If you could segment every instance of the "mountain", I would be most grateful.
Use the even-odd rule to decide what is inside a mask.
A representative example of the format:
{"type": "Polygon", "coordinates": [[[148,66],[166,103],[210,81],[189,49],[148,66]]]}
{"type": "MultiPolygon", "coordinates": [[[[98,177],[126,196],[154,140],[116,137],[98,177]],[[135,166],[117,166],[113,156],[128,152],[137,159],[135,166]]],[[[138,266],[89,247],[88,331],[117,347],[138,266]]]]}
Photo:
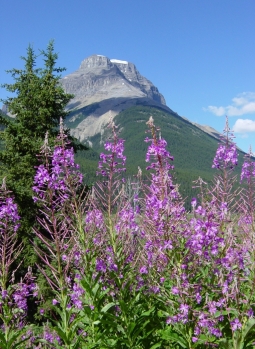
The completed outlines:
{"type": "Polygon", "coordinates": [[[66,92],[73,94],[74,97],[67,107],[71,112],[68,122],[68,126],[72,129],[72,134],[83,142],[101,131],[108,122],[110,117],[114,117],[122,111],[138,104],[159,107],[168,111],[172,111],[165,105],[165,99],[155,86],[146,78],[141,75],[133,63],[128,62],[115,59],[110,59],[101,55],[92,55],[81,62],[79,69],[73,73],[66,76],[60,81],[66,92]]]}
{"type": "Polygon", "coordinates": [[[147,79],[140,74],[133,63],[128,62],[115,59],[110,59],[101,55],[92,55],[81,62],[79,69],[75,72],[63,78],[61,82],[64,88],[75,96],[71,103],[69,104],[69,108],[73,108],[79,106],[79,108],[104,100],[114,98],[122,98],[126,99],[143,98],[155,101],[155,103],[165,105],[165,99],[155,86],[147,79]]]}
{"type": "MultiPolygon", "coordinates": [[[[78,70],[64,77],[61,81],[61,83],[66,92],[73,94],[74,97],[67,107],[70,112],[70,116],[68,120],[68,125],[72,130],[72,134],[83,142],[87,141],[91,144],[90,138],[99,133],[104,129],[110,117],[114,117],[124,110],[136,105],[151,106],[173,113],[171,109],[166,106],[165,99],[155,86],[146,78],[141,75],[134,64],[127,61],[112,59],[102,55],[92,55],[82,61],[78,70]]],[[[209,126],[192,123],[197,127],[218,140],[221,134],[209,126]]]]}

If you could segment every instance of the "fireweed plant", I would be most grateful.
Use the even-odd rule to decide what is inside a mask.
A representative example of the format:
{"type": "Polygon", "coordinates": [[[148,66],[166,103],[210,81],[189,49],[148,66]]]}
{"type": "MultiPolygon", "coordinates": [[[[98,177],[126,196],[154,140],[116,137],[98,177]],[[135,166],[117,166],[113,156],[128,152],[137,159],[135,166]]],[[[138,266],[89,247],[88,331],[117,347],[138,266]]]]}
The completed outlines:
{"type": "Polygon", "coordinates": [[[118,137],[117,128],[112,119],[109,125],[113,137],[104,144],[106,153],[100,154],[98,175],[102,178],[95,186],[90,201],[91,209],[87,212],[86,223],[86,229],[91,230],[91,217],[93,217],[93,226],[100,222],[100,226],[97,227],[98,233],[94,241],[96,247],[98,245],[96,261],[96,271],[103,289],[107,289],[107,303],[103,309],[111,310],[105,314],[104,322],[108,333],[105,342],[106,347],[127,348],[134,348],[151,347],[151,336],[152,330],[146,326],[150,323],[149,316],[152,312],[143,294],[139,276],[139,265],[141,268],[141,246],[144,234],[139,224],[139,211],[136,195],[128,196],[125,191],[125,180],[122,175],[125,170],[124,141],[118,137]],[[94,219],[97,214],[97,220],[94,219]]]}
{"type": "MultiPolygon", "coordinates": [[[[76,267],[79,263],[80,257],[80,251],[76,245],[75,236],[75,231],[80,229],[80,211],[77,206],[77,194],[82,182],[82,176],[78,169],[78,165],[74,163],[74,153],[73,148],[70,148],[64,130],[62,120],[60,121],[60,132],[57,138],[53,153],[48,145],[47,134],[41,151],[40,158],[42,163],[38,168],[35,176],[33,189],[35,193],[34,201],[38,203],[40,211],[38,219],[41,229],[36,229],[35,234],[41,243],[39,244],[34,244],[35,250],[43,263],[37,266],[46,279],[53,292],[52,307],[50,315],[55,325],[50,333],[50,326],[46,325],[43,336],[40,340],[40,342],[51,348],[79,348],[81,334],[79,324],[80,318],[77,310],[80,300],[79,298],[84,292],[77,283],[80,274],[76,274],[76,267]],[[77,212],[73,215],[73,211],[77,208],[77,212]]],[[[41,314],[47,313],[47,309],[41,309],[41,314]]]]}
{"type": "Polygon", "coordinates": [[[28,343],[32,341],[31,336],[31,327],[26,321],[27,310],[28,310],[27,300],[29,296],[37,296],[37,287],[30,269],[27,273],[19,282],[15,278],[15,273],[17,270],[12,270],[12,264],[19,255],[23,247],[18,242],[18,237],[19,219],[18,210],[11,194],[6,187],[4,180],[0,190],[0,293],[0,347],[4,349],[19,348],[25,346],[29,349],[30,345],[28,343]]]}
{"type": "MultiPolygon", "coordinates": [[[[238,193],[232,189],[236,179],[232,172],[237,163],[237,154],[227,120],[223,138],[213,162],[213,166],[220,170],[220,174],[216,174],[213,187],[204,192],[201,180],[200,185],[202,192],[200,196],[201,202],[194,198],[191,202],[193,217],[182,224],[176,232],[178,237],[175,242],[170,244],[170,253],[165,254],[167,261],[166,273],[159,272],[158,283],[163,280],[163,287],[156,293],[164,305],[163,314],[167,315],[166,323],[170,326],[161,331],[163,339],[184,348],[220,347],[225,348],[253,348],[255,335],[254,328],[255,321],[253,316],[254,304],[254,275],[252,270],[253,260],[253,247],[245,242],[240,234],[240,230],[236,229],[238,212],[235,208],[238,207],[238,203],[233,202],[238,193]]],[[[248,166],[244,165],[242,173],[248,166]]]]}
{"type": "Polygon", "coordinates": [[[173,158],[167,149],[167,145],[151,117],[148,123],[148,137],[144,140],[149,144],[146,156],[148,176],[144,182],[140,173],[126,185],[123,175],[125,171],[124,140],[119,139],[117,126],[111,121],[109,126],[113,137],[105,142],[105,152],[100,155],[98,170],[99,180],[89,192],[85,192],[81,174],[74,160],[74,153],[68,142],[61,122],[59,135],[53,149],[48,146],[47,135],[39,157],[41,161],[34,179],[34,199],[38,206],[38,224],[34,230],[34,247],[41,261],[38,267],[51,289],[51,304],[45,302],[43,291],[38,290],[30,270],[19,283],[12,274],[11,264],[21,249],[17,244],[18,224],[19,220],[17,208],[11,195],[3,184],[0,199],[0,250],[1,254],[0,297],[0,348],[74,348],[78,349],[93,348],[152,349],[159,348],[188,349],[218,348],[255,349],[255,289],[254,213],[255,197],[255,165],[251,152],[246,156],[241,175],[243,189],[236,190],[237,179],[233,172],[237,162],[237,152],[227,120],[223,136],[213,162],[216,174],[212,185],[208,185],[200,178],[195,185],[200,188],[200,195],[191,201],[192,211],[186,212],[173,175],[173,158]],[[38,293],[41,319],[39,323],[30,328],[26,322],[27,298],[38,293]]]}

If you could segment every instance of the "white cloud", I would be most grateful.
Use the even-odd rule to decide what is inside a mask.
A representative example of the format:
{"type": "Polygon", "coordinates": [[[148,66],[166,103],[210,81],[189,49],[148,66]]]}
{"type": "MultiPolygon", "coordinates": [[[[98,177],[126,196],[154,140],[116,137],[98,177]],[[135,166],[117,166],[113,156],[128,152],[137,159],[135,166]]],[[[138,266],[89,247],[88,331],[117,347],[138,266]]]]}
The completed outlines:
{"type": "Polygon", "coordinates": [[[233,116],[241,116],[247,114],[251,114],[255,113],[255,92],[243,92],[232,99],[232,104],[225,107],[223,106],[218,107],[216,106],[209,106],[206,108],[202,108],[206,111],[208,111],[218,116],[224,116],[222,115],[233,116]]]}
{"type": "Polygon", "coordinates": [[[235,123],[233,127],[233,131],[237,133],[241,133],[244,134],[252,132],[255,132],[255,121],[248,119],[238,119],[235,123]]]}

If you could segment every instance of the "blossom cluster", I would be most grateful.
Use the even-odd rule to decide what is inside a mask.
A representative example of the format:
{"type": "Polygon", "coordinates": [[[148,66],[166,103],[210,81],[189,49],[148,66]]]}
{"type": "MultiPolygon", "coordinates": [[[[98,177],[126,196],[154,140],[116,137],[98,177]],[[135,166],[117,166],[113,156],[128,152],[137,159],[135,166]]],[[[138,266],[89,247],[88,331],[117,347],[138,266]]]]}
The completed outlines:
{"type": "Polygon", "coordinates": [[[238,161],[237,160],[237,156],[238,156],[236,148],[234,144],[230,144],[229,146],[224,145],[220,145],[218,149],[217,150],[216,155],[213,161],[213,168],[220,168],[222,163],[224,163],[224,166],[229,165],[231,169],[237,166],[238,161]]]}
{"type": "Polygon", "coordinates": [[[233,135],[230,131],[230,130],[228,122],[228,118],[226,118],[226,123],[224,131],[225,136],[222,136],[222,143],[220,144],[219,145],[214,158],[212,167],[214,168],[221,169],[227,169],[229,168],[231,170],[237,166],[238,162],[238,155],[236,146],[234,142],[233,141],[233,135]]]}
{"type": "Polygon", "coordinates": [[[2,234],[5,229],[6,229],[8,225],[11,225],[14,232],[18,232],[17,231],[20,225],[19,223],[20,217],[18,213],[18,208],[12,197],[8,197],[6,198],[0,198],[0,233],[2,234]]]}
{"type": "Polygon", "coordinates": [[[253,161],[245,161],[242,166],[241,177],[241,181],[247,180],[248,181],[255,177],[255,162],[253,161]]]}
{"type": "MultiPolygon", "coordinates": [[[[74,158],[74,152],[73,148],[66,149],[62,146],[56,146],[52,154],[50,166],[47,164],[42,164],[38,166],[34,179],[34,183],[33,190],[41,199],[45,198],[45,187],[64,194],[62,196],[62,202],[68,198],[68,188],[70,180],[81,185],[83,177],[82,174],[78,171],[79,165],[75,163],[74,158]]],[[[34,197],[34,201],[38,201],[37,197],[34,197]]]]}
{"type": "Polygon", "coordinates": [[[116,132],[117,128],[114,122],[111,120],[109,124],[113,134],[113,142],[107,141],[105,142],[104,147],[107,153],[100,153],[100,160],[98,163],[98,167],[99,171],[97,171],[97,175],[101,175],[105,177],[115,174],[119,174],[125,171],[126,156],[123,154],[124,150],[124,140],[118,137],[116,132]]]}

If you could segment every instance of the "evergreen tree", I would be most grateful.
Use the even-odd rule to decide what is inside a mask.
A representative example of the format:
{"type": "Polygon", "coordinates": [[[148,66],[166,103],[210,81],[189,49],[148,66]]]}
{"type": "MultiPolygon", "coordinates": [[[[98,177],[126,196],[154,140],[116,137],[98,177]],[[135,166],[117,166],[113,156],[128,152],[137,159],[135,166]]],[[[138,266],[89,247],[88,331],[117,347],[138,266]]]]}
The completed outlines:
{"type": "MultiPolygon", "coordinates": [[[[46,131],[48,132],[50,142],[52,142],[58,132],[58,128],[60,117],[64,120],[67,115],[65,108],[72,97],[72,95],[65,93],[59,82],[60,78],[59,74],[65,70],[65,68],[57,68],[56,65],[58,54],[54,52],[54,42],[50,41],[46,51],[39,51],[44,59],[44,68],[36,68],[36,61],[37,57],[31,45],[27,49],[27,57],[20,57],[25,61],[24,69],[14,69],[6,71],[12,75],[14,80],[14,84],[6,84],[2,85],[8,92],[15,93],[15,97],[10,97],[3,101],[7,107],[9,112],[14,116],[12,120],[6,118],[0,115],[0,123],[6,127],[0,135],[3,141],[4,148],[0,153],[1,175],[6,177],[7,186],[14,194],[19,207],[19,212],[22,218],[21,234],[27,241],[30,237],[31,228],[35,221],[35,217],[36,207],[32,198],[32,188],[35,171],[35,169],[38,164],[37,156],[43,143],[46,131]]],[[[78,147],[67,130],[66,131],[76,150],[86,148],[82,146],[78,147]]]]}

